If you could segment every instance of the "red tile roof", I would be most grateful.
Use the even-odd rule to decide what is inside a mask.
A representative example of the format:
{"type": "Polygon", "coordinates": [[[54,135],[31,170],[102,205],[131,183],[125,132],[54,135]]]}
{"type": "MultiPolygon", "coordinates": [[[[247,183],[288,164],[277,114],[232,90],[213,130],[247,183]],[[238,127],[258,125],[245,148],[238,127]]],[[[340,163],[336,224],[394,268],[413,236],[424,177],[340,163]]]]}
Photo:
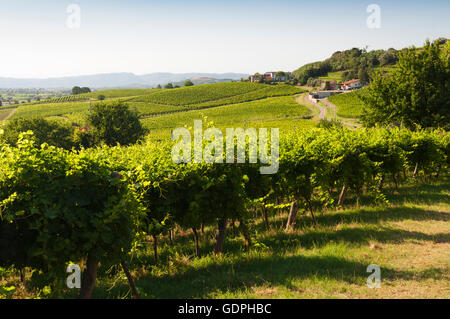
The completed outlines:
{"type": "Polygon", "coordinates": [[[360,81],[359,79],[354,79],[343,83],[341,84],[346,85],[357,82],[361,82],[360,81]]]}

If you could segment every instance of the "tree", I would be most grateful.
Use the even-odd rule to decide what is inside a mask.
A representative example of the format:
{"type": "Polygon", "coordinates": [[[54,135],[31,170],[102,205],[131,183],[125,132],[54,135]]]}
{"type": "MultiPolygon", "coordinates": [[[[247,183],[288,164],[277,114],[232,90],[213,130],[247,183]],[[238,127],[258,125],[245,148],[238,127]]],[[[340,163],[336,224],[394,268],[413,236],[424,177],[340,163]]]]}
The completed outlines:
{"type": "Polygon", "coordinates": [[[413,48],[407,49],[399,53],[398,68],[388,75],[384,75],[380,72],[376,73],[366,95],[361,97],[366,105],[362,119],[366,126],[373,126],[377,124],[386,124],[397,123],[413,129],[418,126],[427,127],[448,126],[449,121],[450,97],[450,70],[448,54],[438,44],[427,41],[423,49],[417,50],[413,48]]]}
{"type": "Polygon", "coordinates": [[[395,50],[393,49],[389,49],[380,55],[380,62],[381,66],[383,66],[395,63],[397,59],[396,57],[395,50]]]}
{"type": "Polygon", "coordinates": [[[53,120],[49,120],[39,117],[35,117],[31,118],[19,118],[8,121],[4,128],[3,140],[14,147],[17,143],[20,133],[24,132],[33,131],[36,142],[39,145],[45,143],[54,146],[70,150],[71,148],[75,146],[73,140],[73,134],[74,130],[70,123],[53,120]]]}
{"type": "Polygon", "coordinates": [[[105,98],[105,95],[99,95],[98,98],[98,100],[102,101],[105,100],[106,96],[105,98]]]}
{"type": "Polygon", "coordinates": [[[195,84],[190,80],[186,80],[184,84],[184,86],[188,87],[186,86],[192,86],[195,84]]]}
{"type": "Polygon", "coordinates": [[[172,89],[173,87],[172,83],[169,83],[165,85],[164,88],[167,89],[172,89]]]}
{"type": "Polygon", "coordinates": [[[78,86],[74,86],[72,89],[72,94],[75,95],[86,93],[90,93],[91,92],[90,88],[86,87],[82,87],[82,88],[78,86]]]}
{"type": "Polygon", "coordinates": [[[275,76],[275,80],[278,80],[278,82],[281,82],[282,78],[284,81],[286,78],[286,73],[282,71],[280,71],[276,73],[275,76]]]}
{"type": "Polygon", "coordinates": [[[135,144],[139,139],[145,135],[146,131],[142,126],[137,112],[130,110],[127,104],[120,101],[108,104],[106,103],[99,103],[93,106],[92,113],[89,114],[88,121],[93,127],[93,135],[96,143],[101,143],[102,142],[110,146],[114,146],[118,144],[125,145],[135,144]]]}
{"type": "Polygon", "coordinates": [[[161,85],[159,84],[158,83],[157,89],[162,89],[161,85]]]}
{"type": "Polygon", "coordinates": [[[447,38],[441,37],[437,39],[433,42],[436,43],[439,45],[442,45],[446,43],[447,43],[448,39],[447,41],[447,38]]]}
{"type": "Polygon", "coordinates": [[[82,93],[81,88],[78,86],[74,86],[72,89],[72,93],[73,95],[77,95],[82,93]]]}
{"type": "Polygon", "coordinates": [[[369,83],[369,75],[366,67],[360,67],[358,71],[358,77],[361,82],[362,83],[364,84],[369,83]]]}

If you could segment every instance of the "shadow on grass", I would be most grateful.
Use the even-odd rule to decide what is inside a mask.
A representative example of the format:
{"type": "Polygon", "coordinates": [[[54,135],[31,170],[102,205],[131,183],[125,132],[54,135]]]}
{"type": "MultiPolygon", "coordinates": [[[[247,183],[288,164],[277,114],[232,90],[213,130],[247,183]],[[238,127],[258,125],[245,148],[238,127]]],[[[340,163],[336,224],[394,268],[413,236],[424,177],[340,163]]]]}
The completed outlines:
{"type": "MultiPolygon", "coordinates": [[[[298,218],[296,228],[305,228],[305,233],[295,232],[289,233],[279,232],[269,237],[264,237],[259,241],[269,247],[269,252],[251,257],[243,254],[241,258],[228,258],[227,256],[239,256],[244,249],[241,237],[232,237],[229,230],[224,249],[227,255],[224,259],[210,260],[214,244],[214,228],[206,233],[201,242],[200,252],[205,258],[186,266],[172,275],[155,275],[147,274],[136,283],[140,290],[155,298],[200,298],[228,292],[230,293],[249,290],[256,286],[279,286],[295,290],[295,280],[316,278],[325,283],[329,280],[331,285],[334,281],[365,286],[367,265],[359,262],[328,255],[318,256],[292,256],[284,253],[289,249],[321,247],[333,242],[355,245],[367,245],[371,241],[401,243],[405,241],[417,241],[450,242],[450,234],[446,233],[431,235],[383,226],[379,222],[408,220],[423,221],[450,221],[450,216],[446,213],[414,207],[366,207],[322,214],[316,213],[319,228],[312,230],[312,222],[309,213],[298,218]],[[361,224],[352,228],[346,227],[337,230],[329,228],[340,224],[361,224]]],[[[394,195],[392,189],[385,189],[390,203],[398,205],[403,203],[436,204],[449,201],[449,196],[444,193],[450,188],[448,183],[436,185],[420,185],[400,188],[399,193],[394,195]]],[[[382,267],[382,279],[424,280],[429,279],[441,280],[445,274],[441,268],[429,268],[421,270],[400,271],[382,267]]],[[[192,235],[177,238],[173,246],[164,243],[160,251],[160,261],[163,267],[172,267],[168,264],[174,253],[193,256],[194,249],[192,235]]],[[[104,281],[96,290],[95,298],[125,296],[130,287],[120,283],[111,289],[104,281]]],[[[149,249],[129,266],[135,269],[143,265],[153,265],[153,256],[149,249]]],[[[286,218],[271,218],[271,229],[280,229],[286,218]]],[[[258,219],[255,226],[259,234],[265,232],[264,222],[258,219]]],[[[370,205],[371,200],[369,196],[362,201],[370,205]]],[[[352,202],[353,198],[349,198],[348,202],[352,202]]]]}
{"type": "MultiPolygon", "coordinates": [[[[422,240],[438,242],[450,242],[450,234],[437,234],[432,236],[422,233],[396,229],[379,225],[380,222],[409,220],[424,221],[450,221],[450,214],[413,207],[380,207],[376,208],[365,208],[316,215],[319,228],[312,229],[313,223],[309,214],[297,218],[296,229],[305,229],[306,233],[286,233],[282,231],[260,241],[274,251],[290,249],[299,245],[307,249],[317,246],[322,246],[331,241],[365,245],[371,240],[399,243],[408,240],[422,240]],[[363,224],[356,227],[337,230],[329,228],[341,224],[363,224]]],[[[173,245],[169,244],[167,240],[160,241],[159,250],[159,264],[167,264],[175,254],[194,258],[194,243],[192,234],[187,236],[177,237],[173,245]]],[[[224,251],[228,253],[239,253],[245,250],[243,238],[238,234],[234,237],[231,228],[228,228],[224,251]]],[[[136,267],[154,265],[154,257],[151,243],[149,243],[146,250],[140,252],[137,258],[132,261],[131,266],[136,267]]],[[[214,228],[201,236],[200,247],[200,256],[210,255],[214,248],[214,228]]],[[[286,223],[284,219],[271,220],[271,229],[280,229],[281,224],[286,223]]],[[[258,220],[256,227],[261,234],[265,232],[264,221],[258,220]]]]}
{"type": "MultiPolygon", "coordinates": [[[[343,283],[365,286],[368,274],[366,270],[368,265],[334,256],[294,256],[273,255],[266,257],[243,258],[231,263],[221,262],[209,264],[203,267],[191,268],[182,273],[174,275],[165,275],[159,277],[148,275],[140,279],[137,284],[140,290],[153,298],[173,298],[177,299],[211,297],[211,294],[231,293],[249,290],[256,286],[275,287],[281,286],[292,290],[296,289],[295,283],[299,280],[313,278],[325,282],[329,281],[330,285],[334,285],[336,281],[343,283]]],[[[441,269],[429,269],[419,273],[410,271],[398,271],[387,268],[382,268],[382,280],[389,279],[437,279],[442,278],[443,273],[441,269]]],[[[111,289],[100,285],[96,290],[94,297],[98,298],[122,296],[126,294],[129,289],[127,285],[121,284],[111,289]]]]}
{"type": "Polygon", "coordinates": [[[260,241],[275,251],[282,251],[300,246],[307,249],[322,247],[332,242],[336,242],[352,244],[353,248],[356,245],[368,245],[371,241],[375,241],[383,243],[402,243],[409,240],[422,241],[432,241],[438,243],[450,243],[450,233],[443,233],[430,235],[419,232],[394,229],[387,227],[370,227],[348,228],[337,230],[332,230],[318,229],[304,234],[290,233],[280,233],[260,241]]]}
{"type": "MultiPolygon", "coordinates": [[[[404,220],[427,221],[450,221],[450,214],[441,212],[414,207],[408,207],[403,206],[399,207],[375,207],[377,208],[364,207],[337,212],[323,213],[315,212],[318,226],[335,226],[339,224],[359,223],[368,224],[377,224],[384,221],[400,221],[404,220]]],[[[297,218],[296,229],[307,227],[308,228],[314,226],[309,212],[297,218]]],[[[279,218],[270,222],[273,229],[282,229],[286,222],[287,217],[283,219],[279,218]]],[[[262,221],[258,221],[256,226],[258,230],[263,231],[265,226],[262,221]]]]}
{"type": "MultiPolygon", "coordinates": [[[[399,186],[398,193],[392,184],[384,188],[383,193],[391,204],[397,204],[412,203],[432,205],[445,202],[450,203],[450,197],[448,194],[450,190],[450,184],[449,179],[445,178],[439,181],[435,180],[429,182],[425,182],[421,180],[415,181],[409,181],[407,185],[399,186]]],[[[374,205],[374,195],[370,193],[367,193],[362,196],[362,205],[374,205]]],[[[345,205],[356,205],[356,196],[350,192],[348,197],[344,201],[345,205]]],[[[337,198],[339,194],[335,194],[337,198]]]]}

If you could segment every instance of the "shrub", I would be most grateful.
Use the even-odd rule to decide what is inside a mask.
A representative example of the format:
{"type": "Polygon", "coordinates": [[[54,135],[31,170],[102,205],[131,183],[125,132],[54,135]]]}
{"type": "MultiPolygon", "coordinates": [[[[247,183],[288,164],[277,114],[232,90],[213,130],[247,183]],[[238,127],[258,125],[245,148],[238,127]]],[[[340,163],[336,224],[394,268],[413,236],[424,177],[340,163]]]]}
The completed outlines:
{"type": "Polygon", "coordinates": [[[145,131],[141,124],[138,113],[130,110],[127,104],[120,101],[108,104],[104,103],[100,103],[93,106],[92,113],[89,114],[88,119],[89,124],[93,127],[93,135],[96,143],[104,143],[110,146],[114,146],[118,144],[125,145],[135,144],[140,138],[144,136],[145,131]]]}
{"type": "Polygon", "coordinates": [[[134,201],[125,182],[113,177],[112,173],[101,154],[84,152],[80,154],[72,153],[51,146],[36,147],[31,132],[20,135],[17,148],[1,145],[0,160],[2,173],[0,179],[0,208],[2,215],[0,222],[0,266],[32,267],[43,272],[48,283],[56,282],[58,278],[65,278],[64,272],[66,263],[87,260],[87,272],[83,277],[81,295],[89,298],[89,288],[93,288],[98,263],[119,263],[130,249],[135,232],[134,227],[139,210],[137,201],[134,201]]]}
{"type": "Polygon", "coordinates": [[[29,131],[33,131],[37,144],[47,143],[50,145],[66,149],[70,149],[75,146],[73,139],[73,134],[74,130],[71,124],[65,122],[53,120],[47,120],[41,117],[33,117],[31,118],[19,118],[8,121],[4,128],[3,138],[5,142],[13,146],[17,144],[20,133],[29,131]]]}

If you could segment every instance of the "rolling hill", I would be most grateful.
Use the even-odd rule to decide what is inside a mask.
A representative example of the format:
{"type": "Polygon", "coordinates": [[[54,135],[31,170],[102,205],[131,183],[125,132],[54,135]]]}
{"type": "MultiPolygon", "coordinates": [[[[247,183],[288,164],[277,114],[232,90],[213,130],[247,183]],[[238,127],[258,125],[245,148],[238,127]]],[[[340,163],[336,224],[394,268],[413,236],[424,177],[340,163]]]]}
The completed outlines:
{"type": "Polygon", "coordinates": [[[188,79],[197,78],[207,78],[207,81],[202,80],[198,83],[210,83],[224,81],[240,80],[242,77],[247,78],[248,74],[232,73],[226,73],[222,74],[214,73],[184,73],[180,74],[166,73],[155,73],[140,75],[136,75],[132,73],[111,73],[107,74],[99,74],[79,76],[60,77],[43,79],[36,79],[12,78],[0,77],[0,88],[37,88],[68,89],[74,86],[85,86],[94,89],[117,88],[149,88],[157,86],[158,84],[162,85],[171,82],[183,82],[188,79]]]}
{"type": "MultiPolygon", "coordinates": [[[[224,126],[238,123],[242,125],[244,121],[254,126],[258,126],[264,123],[272,127],[289,128],[296,126],[315,126],[314,122],[303,119],[309,112],[307,108],[295,102],[293,95],[304,93],[303,89],[288,85],[271,85],[243,82],[209,84],[173,89],[130,89],[108,90],[67,97],[38,103],[21,104],[9,119],[26,118],[36,116],[65,119],[76,125],[83,126],[90,107],[87,99],[96,97],[100,93],[106,96],[106,102],[121,100],[138,111],[144,124],[151,132],[151,137],[158,139],[163,138],[170,138],[170,131],[180,125],[192,125],[194,120],[207,116],[220,126],[224,126]]],[[[93,100],[92,104],[99,103],[93,100]]]]}

